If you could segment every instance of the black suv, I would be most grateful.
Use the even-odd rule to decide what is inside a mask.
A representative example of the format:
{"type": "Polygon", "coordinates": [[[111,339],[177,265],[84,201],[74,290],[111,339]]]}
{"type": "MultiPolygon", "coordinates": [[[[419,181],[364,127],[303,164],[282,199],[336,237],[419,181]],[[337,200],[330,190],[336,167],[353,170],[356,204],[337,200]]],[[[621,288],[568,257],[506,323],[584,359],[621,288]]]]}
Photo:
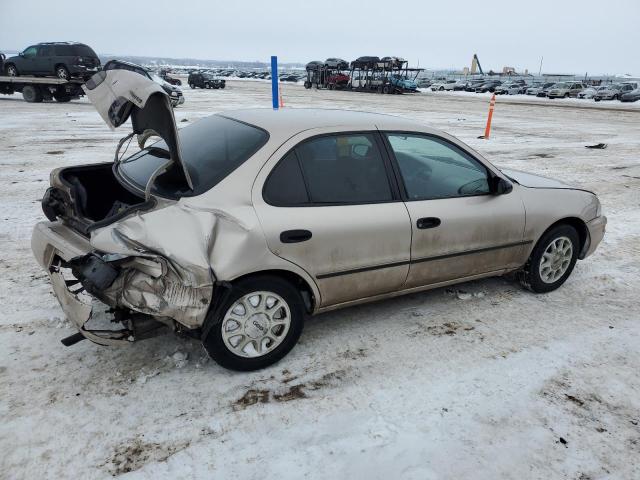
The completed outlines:
{"type": "Polygon", "coordinates": [[[54,75],[59,78],[68,80],[73,77],[88,78],[100,70],[100,60],[94,51],[87,45],[73,42],[52,42],[48,43],[41,43],[29,47],[18,55],[5,59],[4,72],[8,76],[31,75],[47,76],[54,75]]]}
{"type": "Polygon", "coordinates": [[[198,88],[211,88],[216,89],[220,88],[224,89],[226,85],[226,81],[222,79],[218,79],[208,73],[194,72],[189,74],[188,81],[189,86],[193,89],[198,88]]]}
{"type": "Polygon", "coordinates": [[[175,107],[184,103],[184,97],[182,91],[179,87],[170,84],[154,73],[137,64],[119,60],[110,60],[105,64],[103,68],[105,71],[118,69],[131,71],[142,75],[160,85],[165,92],[169,95],[172,106],[175,107]]]}

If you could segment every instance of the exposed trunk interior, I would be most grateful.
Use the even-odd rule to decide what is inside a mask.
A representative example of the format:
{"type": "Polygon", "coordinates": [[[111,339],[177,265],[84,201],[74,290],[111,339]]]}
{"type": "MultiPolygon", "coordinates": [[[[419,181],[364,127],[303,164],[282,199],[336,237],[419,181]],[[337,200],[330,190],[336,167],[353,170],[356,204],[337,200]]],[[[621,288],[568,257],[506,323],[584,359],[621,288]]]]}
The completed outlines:
{"type": "Polygon", "coordinates": [[[78,229],[85,232],[97,223],[106,224],[116,220],[124,212],[145,203],[143,196],[134,194],[120,184],[114,175],[111,163],[66,168],[60,172],[60,180],[70,188],[73,204],[73,209],[65,208],[68,217],[71,213],[71,219],[78,229]]]}

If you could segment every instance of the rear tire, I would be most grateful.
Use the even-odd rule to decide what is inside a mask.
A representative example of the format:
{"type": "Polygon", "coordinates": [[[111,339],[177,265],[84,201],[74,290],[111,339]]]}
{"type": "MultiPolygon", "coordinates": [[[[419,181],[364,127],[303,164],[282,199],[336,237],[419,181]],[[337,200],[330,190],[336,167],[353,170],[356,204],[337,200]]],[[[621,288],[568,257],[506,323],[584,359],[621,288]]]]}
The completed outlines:
{"type": "Polygon", "coordinates": [[[234,284],[228,297],[217,311],[216,317],[207,318],[205,325],[207,329],[202,342],[212,359],[225,368],[241,371],[250,371],[264,368],[282,359],[296,344],[303,330],[305,315],[304,303],[298,289],[282,278],[268,275],[258,275],[240,280],[234,284]],[[279,296],[278,302],[269,308],[269,299],[273,300],[279,296]],[[256,297],[261,298],[256,306],[250,301],[256,297]],[[258,347],[265,352],[258,354],[258,347]],[[239,346],[248,341],[244,347],[239,346]]]}
{"type": "Polygon", "coordinates": [[[37,87],[30,85],[25,85],[22,90],[22,94],[25,101],[29,103],[38,103],[43,101],[43,96],[41,92],[37,87]]]}
{"type": "Polygon", "coordinates": [[[68,69],[63,65],[57,65],[55,69],[55,73],[56,77],[57,77],[64,80],[69,80],[70,78],[70,74],[68,69]]]}
{"type": "Polygon", "coordinates": [[[524,287],[536,293],[544,293],[552,291],[560,287],[571,274],[577,260],[580,247],[579,236],[575,228],[569,225],[558,225],[545,233],[536,244],[527,263],[520,275],[520,281],[524,287]]]}

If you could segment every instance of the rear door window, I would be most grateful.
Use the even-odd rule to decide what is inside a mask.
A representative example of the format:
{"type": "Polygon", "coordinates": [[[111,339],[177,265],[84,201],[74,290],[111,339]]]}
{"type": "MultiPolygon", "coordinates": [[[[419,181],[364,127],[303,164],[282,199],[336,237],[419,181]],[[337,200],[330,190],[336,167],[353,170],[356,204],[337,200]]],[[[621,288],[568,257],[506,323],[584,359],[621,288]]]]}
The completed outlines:
{"type": "Polygon", "coordinates": [[[276,166],[270,174],[265,184],[263,195],[266,202],[272,205],[285,207],[290,206],[297,206],[304,205],[309,203],[309,198],[296,153],[292,149],[276,166]]]}
{"type": "Polygon", "coordinates": [[[53,46],[47,45],[49,46],[40,46],[38,50],[38,56],[43,57],[48,57],[53,56],[53,46]]]}
{"type": "Polygon", "coordinates": [[[373,134],[365,133],[330,135],[315,138],[304,142],[295,149],[307,187],[310,202],[314,204],[351,204],[372,203],[392,201],[393,197],[384,160],[373,134]]]}

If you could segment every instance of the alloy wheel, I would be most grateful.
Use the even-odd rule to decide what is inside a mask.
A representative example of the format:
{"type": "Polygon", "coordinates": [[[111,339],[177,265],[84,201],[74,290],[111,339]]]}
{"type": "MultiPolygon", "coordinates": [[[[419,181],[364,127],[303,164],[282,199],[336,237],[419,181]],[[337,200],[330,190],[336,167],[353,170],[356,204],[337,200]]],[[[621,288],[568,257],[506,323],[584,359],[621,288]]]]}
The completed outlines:
{"type": "Polygon", "coordinates": [[[541,280],[545,283],[550,284],[555,282],[562,277],[570,266],[573,255],[573,245],[570,239],[566,236],[562,236],[551,241],[544,251],[540,261],[539,270],[541,280]]]}

